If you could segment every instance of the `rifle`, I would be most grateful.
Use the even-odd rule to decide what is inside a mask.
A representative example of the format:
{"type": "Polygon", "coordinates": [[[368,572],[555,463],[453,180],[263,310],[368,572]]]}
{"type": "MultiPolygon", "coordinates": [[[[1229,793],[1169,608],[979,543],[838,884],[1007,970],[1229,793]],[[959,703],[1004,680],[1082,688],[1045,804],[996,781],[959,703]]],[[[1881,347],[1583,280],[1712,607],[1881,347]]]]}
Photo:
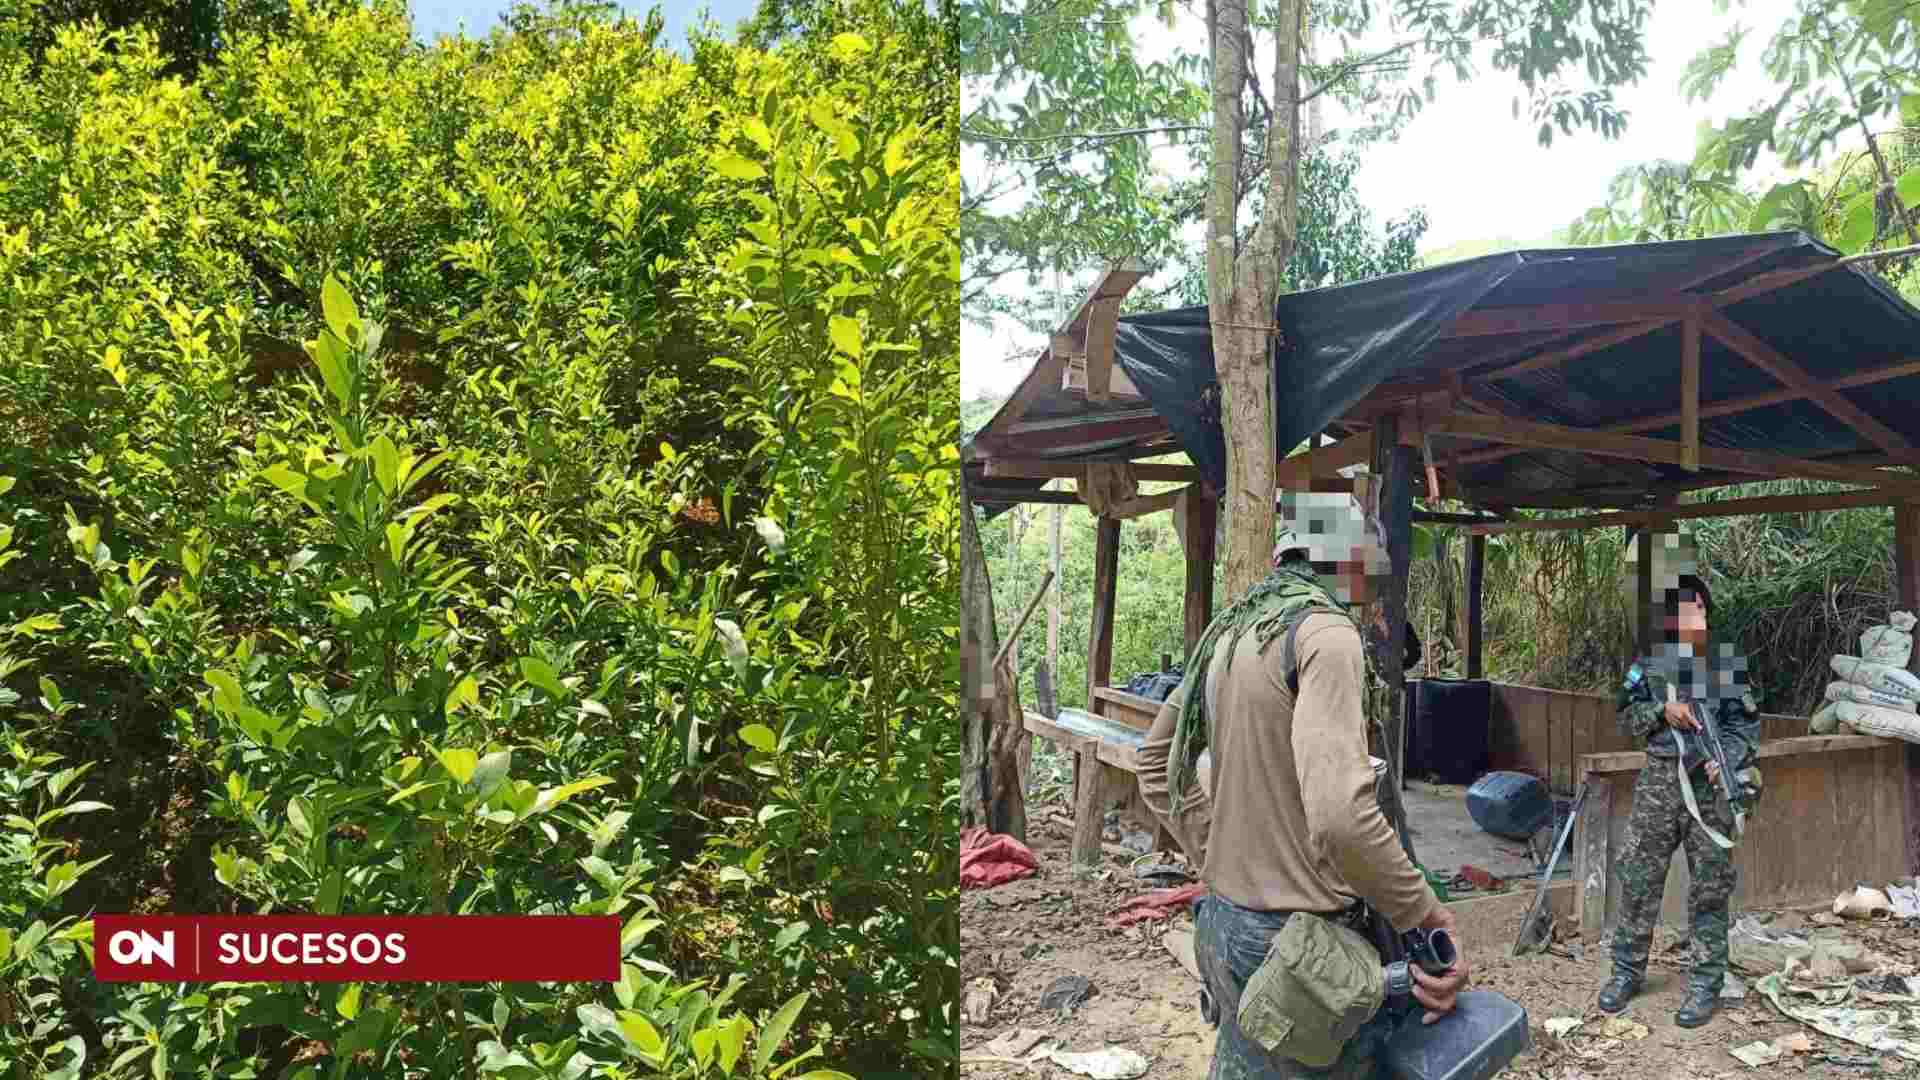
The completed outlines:
{"type": "MultiPolygon", "coordinates": [[[[1734,823],[1733,839],[1728,839],[1706,824],[1701,816],[1690,785],[1685,776],[1685,763],[1687,752],[1686,734],[1682,729],[1674,728],[1676,743],[1680,753],[1676,766],[1681,772],[1681,788],[1684,800],[1693,818],[1716,844],[1725,850],[1734,847],[1743,834],[1745,813],[1734,785],[1734,775],[1713,710],[1697,699],[1687,702],[1698,727],[1698,737],[1709,758],[1715,765],[1720,796],[1725,799],[1734,823]]],[[[1667,690],[1670,702],[1677,696],[1670,683],[1667,690]]]]}

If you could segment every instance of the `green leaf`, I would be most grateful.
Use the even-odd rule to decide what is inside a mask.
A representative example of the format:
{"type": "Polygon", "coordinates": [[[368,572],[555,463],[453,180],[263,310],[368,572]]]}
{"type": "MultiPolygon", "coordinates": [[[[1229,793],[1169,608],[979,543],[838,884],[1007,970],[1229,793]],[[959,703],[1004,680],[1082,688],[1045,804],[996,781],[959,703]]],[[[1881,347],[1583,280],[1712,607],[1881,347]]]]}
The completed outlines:
{"type": "Polygon", "coordinates": [[[316,908],[320,914],[333,915],[339,913],[344,887],[344,871],[337,869],[323,880],[316,902],[316,908]]]}
{"type": "Polygon", "coordinates": [[[777,737],[771,729],[762,724],[750,724],[743,727],[739,733],[740,739],[754,749],[763,753],[773,753],[777,745],[777,737]]]}
{"type": "Polygon", "coordinates": [[[404,800],[422,791],[441,786],[441,782],[436,781],[432,782],[422,781],[408,786],[397,792],[387,800],[387,806],[404,800]]]}
{"type": "Polygon", "coordinates": [[[1848,254],[1860,252],[1874,239],[1875,221],[1875,199],[1872,190],[1856,196],[1842,211],[1840,229],[1834,240],[1835,247],[1848,254]]]}
{"type": "Polygon", "coordinates": [[[753,1071],[757,1073],[765,1071],[777,1049],[798,1017],[811,993],[803,991],[783,1005],[757,1036],[753,1071]]]}
{"type": "Polygon", "coordinates": [[[225,670],[213,669],[204,673],[204,679],[214,691],[214,699],[218,708],[223,712],[230,714],[238,713],[245,705],[245,700],[237,678],[225,670]]]}
{"type": "Polygon", "coordinates": [[[739,155],[727,152],[715,155],[714,167],[721,175],[731,179],[750,182],[762,179],[766,176],[766,171],[762,166],[739,155]]]}
{"type": "Polygon", "coordinates": [[[564,700],[567,695],[566,690],[554,668],[544,660],[537,657],[525,657],[520,660],[520,669],[526,681],[545,692],[556,701],[564,700]]]}
{"type": "Polygon", "coordinates": [[[0,927],[0,964],[4,964],[10,956],[13,936],[12,931],[5,927],[0,927]]]}
{"type": "Polygon", "coordinates": [[[643,913],[634,915],[623,928],[620,939],[621,951],[623,956],[642,943],[647,935],[662,924],[662,920],[655,918],[649,918],[643,913]]]}
{"type": "Polygon", "coordinates": [[[799,1076],[795,1080],[855,1080],[855,1078],[845,1073],[834,1070],[813,1070],[799,1076]]]}
{"type": "Polygon", "coordinates": [[[829,333],[834,346],[844,353],[856,359],[863,357],[863,344],[861,328],[857,320],[848,317],[836,315],[830,318],[829,333]]]}
{"type": "Polygon", "coordinates": [[[804,921],[797,921],[788,924],[775,937],[773,947],[776,953],[785,950],[807,933],[810,928],[810,924],[804,921]]]}
{"type": "Polygon", "coordinates": [[[884,154],[884,167],[886,174],[890,179],[908,167],[911,163],[906,151],[918,133],[910,128],[895,133],[889,140],[884,154]]]}
{"type": "Polygon", "coordinates": [[[0,475],[0,495],[4,495],[11,491],[15,485],[16,481],[15,477],[8,475],[0,475]]]}
{"type": "Polygon", "coordinates": [[[651,1023],[638,1013],[630,1011],[622,1011],[619,1015],[619,1030],[646,1058],[658,1058],[664,1049],[664,1042],[660,1034],[651,1023]]]}
{"type": "Polygon", "coordinates": [[[1920,167],[1916,167],[1896,179],[1895,184],[1896,193],[1902,205],[1910,209],[1920,205],[1920,167]]]}
{"type": "Polygon", "coordinates": [[[860,58],[873,50],[872,44],[859,34],[848,32],[836,34],[832,40],[831,51],[834,56],[843,62],[851,62],[860,58]]]}
{"type": "Polygon", "coordinates": [[[767,125],[759,117],[749,116],[743,122],[743,128],[748,136],[762,152],[771,153],[773,149],[773,136],[767,125]]]}
{"type": "Polygon", "coordinates": [[[457,783],[464,785],[470,781],[476,770],[479,756],[472,750],[464,748],[453,748],[444,751],[436,749],[432,751],[448,773],[454,777],[457,783]]]}
{"type": "Polygon", "coordinates": [[[565,784],[558,788],[541,791],[530,813],[536,814],[549,810],[576,795],[612,783],[613,777],[600,776],[565,784]]]}
{"type": "Polygon", "coordinates": [[[340,996],[336,1004],[336,1009],[341,1016],[349,1020],[356,1018],[360,1011],[362,983],[349,983],[340,996]]]}
{"type": "Polygon", "coordinates": [[[507,778],[511,763],[511,749],[486,754],[480,758],[472,776],[472,782],[477,792],[483,797],[491,795],[507,778]]]}
{"type": "Polygon", "coordinates": [[[714,1056],[719,1033],[717,1028],[710,1027],[693,1032],[689,1040],[695,1055],[697,1065],[703,1071],[708,1068],[714,1056]]]}
{"type": "Polygon", "coordinates": [[[449,718],[461,707],[479,705],[479,691],[477,682],[471,674],[462,678],[449,693],[445,701],[445,712],[449,718]]]}
{"type": "Polygon", "coordinates": [[[400,455],[398,449],[387,435],[381,434],[367,448],[371,459],[375,478],[381,489],[390,497],[397,493],[399,482],[400,455]]]}
{"type": "Polygon", "coordinates": [[[351,340],[350,333],[351,326],[360,321],[357,309],[349,293],[336,276],[329,274],[322,287],[322,303],[325,319],[329,327],[342,341],[351,340]]]}
{"type": "Polygon", "coordinates": [[[718,1029],[718,1038],[721,1068],[724,1073],[731,1074],[742,1053],[750,1027],[745,1017],[736,1015],[729,1022],[718,1029]]]}
{"type": "Polygon", "coordinates": [[[348,408],[351,400],[351,389],[345,364],[346,354],[340,339],[324,332],[316,340],[308,343],[308,351],[320,371],[324,385],[332,394],[342,409],[348,408]]]}
{"type": "Polygon", "coordinates": [[[617,892],[620,881],[619,876],[610,864],[604,859],[597,856],[587,856],[576,861],[595,882],[599,884],[610,893],[617,892]]]}
{"type": "Polygon", "coordinates": [[[310,839],[312,835],[312,825],[307,800],[303,797],[296,797],[289,802],[287,812],[289,825],[295,835],[303,839],[310,839]]]}

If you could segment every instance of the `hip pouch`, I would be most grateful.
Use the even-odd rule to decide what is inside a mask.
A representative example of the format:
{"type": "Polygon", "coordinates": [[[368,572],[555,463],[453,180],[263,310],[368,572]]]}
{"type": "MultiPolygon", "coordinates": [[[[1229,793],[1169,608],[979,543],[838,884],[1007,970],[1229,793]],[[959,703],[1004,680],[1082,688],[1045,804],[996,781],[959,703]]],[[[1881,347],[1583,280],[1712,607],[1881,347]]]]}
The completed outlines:
{"type": "Polygon", "coordinates": [[[1315,1068],[1323,1068],[1336,1062],[1344,1046],[1379,1009],[1385,1000],[1385,980],[1379,953],[1361,934],[1347,927],[1309,913],[1294,913],[1275,936],[1263,964],[1254,972],[1241,996],[1236,1022],[1243,1035],[1269,1053],[1315,1068]]]}

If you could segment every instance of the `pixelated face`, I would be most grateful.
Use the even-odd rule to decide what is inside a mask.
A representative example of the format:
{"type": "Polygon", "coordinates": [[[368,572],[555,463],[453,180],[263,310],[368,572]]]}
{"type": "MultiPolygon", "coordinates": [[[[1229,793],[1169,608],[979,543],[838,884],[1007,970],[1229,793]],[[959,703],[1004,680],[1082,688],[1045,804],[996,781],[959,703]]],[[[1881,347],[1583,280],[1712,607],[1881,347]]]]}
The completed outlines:
{"type": "Polygon", "coordinates": [[[1733,644],[1724,642],[1704,656],[1688,648],[1685,656],[1681,655],[1682,645],[1671,641],[1657,645],[1654,660],[1661,669],[1670,672],[1676,696],[1681,700],[1708,702],[1744,698],[1750,692],[1747,658],[1735,652],[1733,644]]]}
{"type": "Polygon", "coordinates": [[[1704,641],[1708,631],[1706,609],[1697,596],[1685,590],[1675,590],[1679,595],[1679,603],[1668,608],[1667,627],[1670,633],[1667,639],[1677,641],[1704,641]]]}
{"type": "Polygon", "coordinates": [[[1343,603],[1367,602],[1392,572],[1391,561],[1382,542],[1378,524],[1367,517],[1351,495],[1289,492],[1281,496],[1280,515],[1283,529],[1292,533],[1294,545],[1304,547],[1315,572],[1329,583],[1343,603]]]}

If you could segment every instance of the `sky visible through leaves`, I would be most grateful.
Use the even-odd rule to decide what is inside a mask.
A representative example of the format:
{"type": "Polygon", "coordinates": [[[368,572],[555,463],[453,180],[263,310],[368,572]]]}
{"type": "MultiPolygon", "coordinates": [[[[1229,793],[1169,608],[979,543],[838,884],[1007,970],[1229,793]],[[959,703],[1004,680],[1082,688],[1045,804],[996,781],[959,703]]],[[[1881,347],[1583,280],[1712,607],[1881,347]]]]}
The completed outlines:
{"type": "MultiPolygon", "coordinates": [[[[417,36],[426,41],[464,29],[469,36],[481,36],[498,23],[500,15],[510,7],[510,0],[411,0],[410,8],[417,36]]],[[[685,53],[688,28],[698,25],[703,12],[708,14],[730,40],[735,24],[755,13],[756,0],[670,0],[659,5],[665,17],[664,39],[672,49],[685,53]]],[[[620,6],[635,17],[643,18],[654,4],[630,0],[620,6]]]]}

